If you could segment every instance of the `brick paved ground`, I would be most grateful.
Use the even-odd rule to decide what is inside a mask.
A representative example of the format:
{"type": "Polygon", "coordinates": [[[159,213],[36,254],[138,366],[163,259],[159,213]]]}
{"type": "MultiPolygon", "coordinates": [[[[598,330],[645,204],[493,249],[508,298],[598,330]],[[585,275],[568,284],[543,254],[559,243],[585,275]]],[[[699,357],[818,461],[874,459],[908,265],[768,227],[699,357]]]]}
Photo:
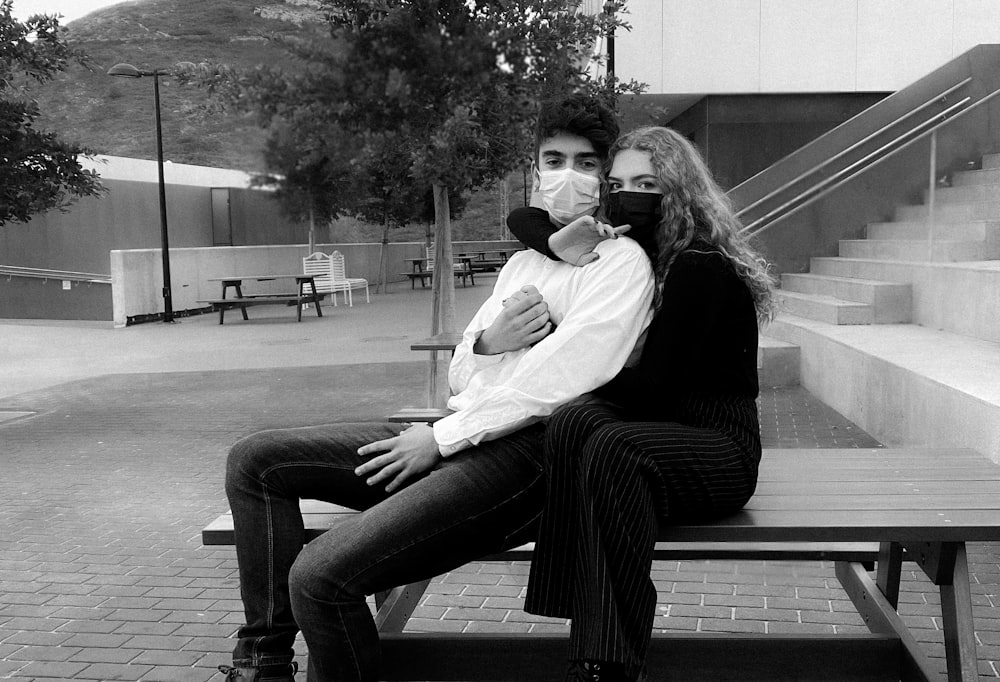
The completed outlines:
{"type": "MultiPolygon", "coordinates": [[[[232,636],[242,617],[233,549],[201,547],[199,529],[227,507],[221,485],[226,446],[239,436],[259,428],[361,418],[421,401],[424,377],[423,363],[262,370],[106,375],[0,400],[0,678],[106,680],[220,680],[214,666],[228,662],[232,636]]],[[[845,632],[864,629],[828,565],[751,562],[657,562],[654,575],[662,598],[656,628],[676,631],[845,632]]],[[[520,609],[526,564],[474,564],[435,580],[409,627],[428,630],[511,631],[566,630],[566,623],[527,616],[520,609]]],[[[764,444],[770,447],[873,447],[873,439],[799,389],[778,389],[761,395],[764,444]]],[[[1000,546],[972,547],[973,586],[983,679],[996,677],[1000,655],[1000,608],[996,608],[1000,546]]],[[[931,651],[944,655],[938,629],[940,612],[934,588],[913,570],[901,598],[901,610],[931,651]]]]}

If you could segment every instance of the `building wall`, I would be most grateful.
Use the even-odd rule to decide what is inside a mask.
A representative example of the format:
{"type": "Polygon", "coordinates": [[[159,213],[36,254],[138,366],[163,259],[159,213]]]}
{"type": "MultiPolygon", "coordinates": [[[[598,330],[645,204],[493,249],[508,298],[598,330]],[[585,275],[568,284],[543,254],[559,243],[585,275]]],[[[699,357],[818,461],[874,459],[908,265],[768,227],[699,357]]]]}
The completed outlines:
{"type": "MultiPolygon", "coordinates": [[[[77,202],[65,213],[53,211],[35,216],[27,223],[10,223],[0,230],[0,264],[51,269],[110,274],[109,252],[113,249],[125,250],[161,247],[161,237],[158,185],[154,182],[102,178],[109,194],[99,198],[88,197],[77,202]]],[[[277,203],[268,192],[241,188],[229,188],[234,245],[302,243],[308,239],[308,226],[294,223],[283,216],[277,203]]],[[[210,187],[169,184],[165,187],[170,248],[213,246],[211,191],[210,187]]]]}
{"type": "Polygon", "coordinates": [[[721,187],[727,190],[758,172],[881,100],[887,93],[831,93],[803,95],[709,95],[677,117],[666,123],[692,140],[703,154],[721,187]]]}
{"type": "Polygon", "coordinates": [[[648,83],[650,93],[701,93],[885,92],[897,90],[979,43],[1000,43],[1000,3],[993,0],[629,0],[627,20],[632,26],[631,32],[618,32],[615,41],[616,76],[648,83]]]}

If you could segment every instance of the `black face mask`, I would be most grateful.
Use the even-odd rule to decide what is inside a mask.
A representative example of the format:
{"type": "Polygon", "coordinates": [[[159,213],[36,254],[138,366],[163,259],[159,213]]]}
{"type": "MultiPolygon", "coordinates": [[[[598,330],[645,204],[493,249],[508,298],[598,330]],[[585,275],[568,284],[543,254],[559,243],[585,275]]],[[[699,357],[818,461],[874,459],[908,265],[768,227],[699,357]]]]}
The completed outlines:
{"type": "Polygon", "coordinates": [[[651,193],[624,191],[619,191],[608,195],[606,215],[612,226],[618,226],[627,224],[632,227],[626,234],[641,244],[652,243],[656,227],[662,218],[662,203],[663,195],[659,193],[651,193]]]}

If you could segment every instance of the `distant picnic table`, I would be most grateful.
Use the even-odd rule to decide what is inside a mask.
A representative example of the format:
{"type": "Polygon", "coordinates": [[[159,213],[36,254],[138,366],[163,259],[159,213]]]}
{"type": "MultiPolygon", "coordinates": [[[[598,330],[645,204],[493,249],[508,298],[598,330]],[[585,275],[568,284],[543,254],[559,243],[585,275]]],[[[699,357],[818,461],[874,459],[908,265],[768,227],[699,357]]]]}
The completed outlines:
{"type": "Polygon", "coordinates": [[[210,304],[214,311],[219,311],[219,323],[223,325],[225,311],[235,308],[240,308],[244,320],[249,320],[246,308],[253,305],[278,304],[295,305],[297,309],[297,321],[301,321],[303,306],[309,303],[315,304],[317,316],[322,317],[320,302],[326,294],[317,292],[315,284],[315,276],[310,274],[295,273],[285,274],[233,275],[221,277],[209,278],[209,282],[221,282],[221,298],[203,299],[197,302],[210,304]],[[244,281],[267,282],[265,281],[294,280],[296,285],[296,291],[284,293],[266,293],[244,294],[242,286],[244,281]],[[234,298],[228,296],[230,288],[235,294],[234,298]]]}

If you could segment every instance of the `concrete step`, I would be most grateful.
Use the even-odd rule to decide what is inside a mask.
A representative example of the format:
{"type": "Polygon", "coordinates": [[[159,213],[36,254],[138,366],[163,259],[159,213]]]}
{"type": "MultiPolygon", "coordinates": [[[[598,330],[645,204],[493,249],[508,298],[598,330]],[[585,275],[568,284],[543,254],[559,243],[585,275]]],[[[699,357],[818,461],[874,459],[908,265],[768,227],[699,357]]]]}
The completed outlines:
{"type": "Polygon", "coordinates": [[[941,263],[829,257],[817,257],[810,260],[810,274],[911,284],[912,288],[912,321],[921,325],[1000,343],[1000,260],[957,263],[941,263]]]}
{"type": "Polygon", "coordinates": [[[758,343],[757,364],[759,385],[763,387],[795,386],[799,384],[799,371],[800,355],[798,346],[763,335],[760,335],[758,343]]]}
{"type": "Polygon", "coordinates": [[[781,275],[781,291],[823,295],[846,301],[852,301],[872,306],[872,322],[878,324],[910,322],[912,300],[910,285],[874,280],[841,277],[808,273],[786,273],[781,275]]]}
{"type": "MultiPolygon", "coordinates": [[[[970,221],[968,222],[934,222],[933,227],[935,239],[962,241],[972,241],[985,240],[989,237],[995,239],[1000,239],[1000,221],[970,221]]],[[[898,221],[894,222],[877,222],[868,224],[866,233],[867,239],[880,240],[924,240],[928,239],[929,225],[926,221],[898,221]]]]}
{"type": "Polygon", "coordinates": [[[802,386],[889,447],[911,446],[934,447],[969,447],[1000,463],[1000,344],[915,325],[838,325],[782,314],[767,329],[768,336],[800,346],[802,386]]]}
{"type": "Polygon", "coordinates": [[[982,169],[989,169],[1000,168],[1000,153],[984,154],[983,156],[981,165],[982,169]]]}
{"type": "Polygon", "coordinates": [[[839,256],[846,258],[865,258],[885,260],[951,262],[991,260],[1000,257],[1000,244],[990,244],[984,241],[955,241],[935,239],[932,245],[928,241],[914,240],[867,240],[840,240],[839,245],[839,256]]]}
{"type": "Polygon", "coordinates": [[[779,310],[789,314],[804,317],[837,325],[863,325],[872,324],[874,320],[874,314],[873,307],[869,304],[847,301],[826,295],[801,293],[790,291],[778,290],[777,295],[779,310]]]}
{"type": "MultiPolygon", "coordinates": [[[[973,184],[964,186],[940,187],[935,187],[935,202],[944,204],[955,203],[971,203],[995,201],[1000,199],[1000,185],[973,184]]],[[[924,189],[922,193],[923,204],[929,203],[929,189],[924,189]]]]}
{"type": "MultiPolygon", "coordinates": [[[[996,200],[962,203],[936,203],[934,214],[935,222],[964,222],[984,220],[1000,220],[1000,197],[996,200]]],[[[897,207],[894,212],[894,219],[900,221],[927,221],[928,211],[927,205],[921,204],[919,205],[907,205],[897,207]]]]}
{"type": "Polygon", "coordinates": [[[970,170],[960,171],[953,174],[951,180],[952,187],[961,187],[979,185],[991,185],[1000,192],[1000,167],[993,167],[976,170],[970,170]]]}

